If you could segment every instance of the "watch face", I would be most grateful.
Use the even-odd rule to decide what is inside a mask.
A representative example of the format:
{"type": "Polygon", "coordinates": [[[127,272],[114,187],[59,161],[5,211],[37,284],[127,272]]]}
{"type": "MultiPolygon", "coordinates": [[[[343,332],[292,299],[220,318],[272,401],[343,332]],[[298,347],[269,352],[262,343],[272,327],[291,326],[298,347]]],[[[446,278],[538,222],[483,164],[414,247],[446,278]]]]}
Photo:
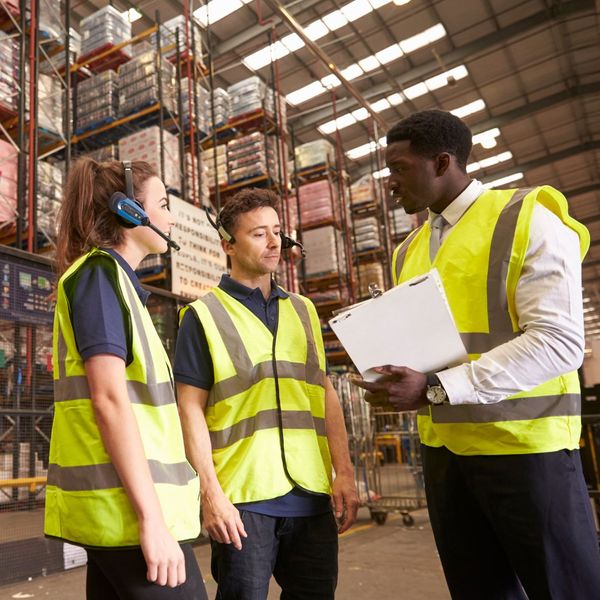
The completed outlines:
{"type": "Polygon", "coordinates": [[[433,404],[441,404],[446,401],[447,396],[446,391],[440,386],[432,386],[427,389],[426,396],[427,400],[433,404]]]}

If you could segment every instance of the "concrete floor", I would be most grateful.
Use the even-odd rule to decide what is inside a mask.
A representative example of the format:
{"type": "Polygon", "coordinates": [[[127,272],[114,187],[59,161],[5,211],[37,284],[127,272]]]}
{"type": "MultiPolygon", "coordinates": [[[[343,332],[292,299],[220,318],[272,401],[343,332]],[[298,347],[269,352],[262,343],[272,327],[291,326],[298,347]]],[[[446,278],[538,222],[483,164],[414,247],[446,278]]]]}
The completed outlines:
{"type": "MultiPolygon", "coordinates": [[[[385,600],[389,599],[414,600],[448,600],[449,596],[434,543],[426,509],[413,512],[415,523],[412,527],[404,526],[399,516],[391,515],[384,526],[372,524],[367,509],[360,509],[358,521],[352,529],[340,538],[340,572],[339,583],[336,597],[341,600],[385,600]]],[[[85,568],[77,568],[65,572],[5,586],[0,586],[0,600],[26,599],[82,600],[85,596],[85,568]]],[[[202,571],[205,577],[209,598],[214,598],[216,585],[210,574],[208,545],[199,545],[195,551],[202,571]]],[[[278,587],[273,581],[268,599],[273,600],[279,597],[278,587]]]]}

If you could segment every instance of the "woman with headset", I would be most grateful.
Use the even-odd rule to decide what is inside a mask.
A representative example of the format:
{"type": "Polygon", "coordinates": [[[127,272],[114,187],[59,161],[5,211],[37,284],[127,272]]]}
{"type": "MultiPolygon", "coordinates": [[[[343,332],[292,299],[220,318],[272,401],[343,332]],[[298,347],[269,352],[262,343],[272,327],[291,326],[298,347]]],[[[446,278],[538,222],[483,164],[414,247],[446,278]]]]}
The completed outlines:
{"type": "Polygon", "coordinates": [[[84,157],[71,165],[60,215],[57,251],[58,275],[53,347],[55,404],[46,496],[45,535],[83,546],[88,553],[87,599],[207,599],[203,582],[190,542],[199,535],[198,478],[186,459],[174,392],[170,363],[145,306],[149,293],[142,288],[134,270],[147,255],[167,251],[167,241],[149,227],[134,227],[116,207],[115,201],[127,196],[125,202],[162,232],[175,225],[169,212],[165,186],[146,162],[123,163],[115,161],[100,163],[84,157]]]}

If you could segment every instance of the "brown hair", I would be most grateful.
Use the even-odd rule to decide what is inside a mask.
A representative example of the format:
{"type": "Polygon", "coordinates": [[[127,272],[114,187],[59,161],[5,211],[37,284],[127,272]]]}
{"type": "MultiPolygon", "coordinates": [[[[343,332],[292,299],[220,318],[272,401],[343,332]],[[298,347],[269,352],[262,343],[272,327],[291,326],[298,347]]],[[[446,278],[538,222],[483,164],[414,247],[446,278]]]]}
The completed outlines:
{"type": "MultiPolygon", "coordinates": [[[[57,266],[59,277],[79,257],[95,247],[114,247],[122,242],[124,229],[119,223],[116,215],[110,211],[108,204],[113,192],[126,192],[125,176],[122,162],[118,161],[98,162],[86,156],[78,159],[70,166],[59,216],[58,237],[56,254],[57,266]]],[[[142,189],[146,181],[157,174],[150,164],[135,160],[132,164],[133,186],[135,198],[142,202],[142,189]]]]}
{"type": "Polygon", "coordinates": [[[245,188],[235,194],[231,199],[226,202],[219,215],[220,222],[223,227],[233,237],[239,215],[249,212],[258,208],[267,207],[277,210],[279,205],[279,197],[272,191],[267,189],[253,188],[245,188]]]}

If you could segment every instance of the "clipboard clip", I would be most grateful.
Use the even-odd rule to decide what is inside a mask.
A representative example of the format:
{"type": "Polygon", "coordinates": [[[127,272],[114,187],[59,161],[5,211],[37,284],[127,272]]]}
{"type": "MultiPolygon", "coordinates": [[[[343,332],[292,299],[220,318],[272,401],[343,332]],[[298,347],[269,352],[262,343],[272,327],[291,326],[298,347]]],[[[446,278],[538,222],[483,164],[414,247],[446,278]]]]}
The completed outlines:
{"type": "Polygon", "coordinates": [[[368,291],[371,297],[372,298],[376,298],[382,295],[384,291],[380,289],[377,283],[369,283],[368,286],[368,291]]]}

